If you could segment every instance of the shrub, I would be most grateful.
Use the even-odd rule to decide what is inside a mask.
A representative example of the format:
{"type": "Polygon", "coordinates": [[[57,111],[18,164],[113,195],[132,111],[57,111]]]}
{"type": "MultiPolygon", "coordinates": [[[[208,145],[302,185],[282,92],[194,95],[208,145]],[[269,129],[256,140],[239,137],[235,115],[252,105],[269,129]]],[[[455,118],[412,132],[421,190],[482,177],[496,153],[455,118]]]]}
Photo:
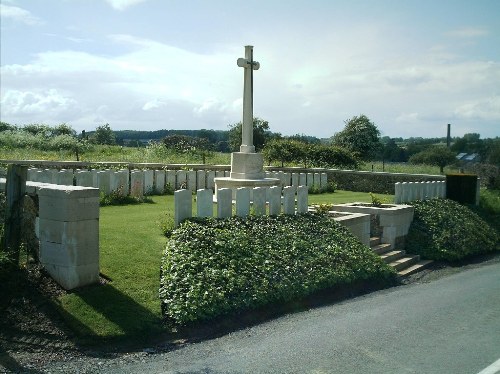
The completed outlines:
{"type": "Polygon", "coordinates": [[[410,227],[407,242],[407,252],[418,254],[427,259],[452,261],[457,261],[475,255],[499,251],[499,234],[474,212],[454,201],[445,199],[433,199],[424,201],[416,201],[411,203],[415,208],[414,220],[410,227]]]}
{"type": "Polygon", "coordinates": [[[169,321],[179,324],[208,319],[222,315],[278,302],[286,302],[341,283],[377,278],[383,280],[392,279],[393,271],[367,247],[362,244],[345,228],[335,221],[323,215],[304,214],[296,215],[235,217],[225,220],[210,218],[187,220],[174,230],[167,244],[161,263],[160,294],[163,315],[169,321]]]}

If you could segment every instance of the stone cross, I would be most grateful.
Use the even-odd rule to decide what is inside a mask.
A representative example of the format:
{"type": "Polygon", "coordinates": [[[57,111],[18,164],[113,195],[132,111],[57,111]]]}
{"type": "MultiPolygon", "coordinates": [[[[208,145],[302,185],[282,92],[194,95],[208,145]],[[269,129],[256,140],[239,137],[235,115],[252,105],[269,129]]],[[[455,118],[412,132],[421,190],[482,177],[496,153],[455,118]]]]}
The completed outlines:
{"type": "Polygon", "coordinates": [[[245,58],[239,58],[237,61],[237,65],[244,68],[244,83],[243,106],[242,140],[242,143],[240,147],[240,152],[245,153],[255,153],[255,148],[253,144],[253,70],[258,70],[260,66],[259,62],[253,61],[253,46],[245,46],[245,58]]]}

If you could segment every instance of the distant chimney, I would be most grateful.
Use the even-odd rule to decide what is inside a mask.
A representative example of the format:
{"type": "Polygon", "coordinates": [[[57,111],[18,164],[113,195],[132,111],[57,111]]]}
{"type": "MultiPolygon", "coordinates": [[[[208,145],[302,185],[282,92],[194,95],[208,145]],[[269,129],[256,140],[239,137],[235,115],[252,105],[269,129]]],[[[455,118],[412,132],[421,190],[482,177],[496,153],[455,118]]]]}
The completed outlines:
{"type": "Polygon", "coordinates": [[[448,149],[450,147],[451,137],[451,124],[448,124],[447,127],[447,145],[448,149]]]}

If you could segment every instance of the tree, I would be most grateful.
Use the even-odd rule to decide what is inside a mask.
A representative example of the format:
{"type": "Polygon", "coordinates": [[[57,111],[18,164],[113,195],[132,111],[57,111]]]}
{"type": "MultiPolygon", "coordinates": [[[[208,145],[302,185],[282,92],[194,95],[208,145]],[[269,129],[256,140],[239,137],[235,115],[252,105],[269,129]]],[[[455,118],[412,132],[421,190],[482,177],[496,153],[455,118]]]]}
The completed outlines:
{"type": "Polygon", "coordinates": [[[299,162],[303,160],[305,155],[307,144],[296,140],[286,139],[272,139],[266,143],[262,151],[264,157],[269,164],[274,161],[277,161],[281,163],[281,167],[284,167],[285,163],[299,162]]]}
{"type": "Polygon", "coordinates": [[[76,135],[76,131],[69,125],[65,123],[60,124],[62,125],[57,126],[52,129],[52,135],[54,136],[63,135],[67,135],[75,137],[76,135]]]}
{"type": "MultiPolygon", "coordinates": [[[[253,120],[253,142],[257,152],[263,149],[266,142],[267,141],[274,137],[282,137],[278,134],[274,136],[269,129],[269,125],[268,121],[263,120],[259,118],[255,117],[253,120]]],[[[239,151],[242,139],[242,122],[229,126],[229,146],[231,150],[236,152],[239,151]]]]}
{"type": "Polygon", "coordinates": [[[213,152],[213,145],[205,138],[201,138],[184,135],[172,135],[165,137],[162,141],[166,148],[172,149],[179,153],[187,153],[202,157],[201,158],[204,165],[206,161],[206,157],[210,156],[213,152]]]}
{"type": "Polygon", "coordinates": [[[369,118],[364,115],[359,115],[345,121],[345,127],[342,131],[337,133],[331,138],[334,145],[347,149],[363,160],[368,161],[374,158],[381,148],[380,137],[380,133],[375,124],[370,121],[369,118]]]}
{"type": "Polygon", "coordinates": [[[445,147],[439,146],[434,146],[429,148],[410,157],[409,162],[415,164],[425,164],[439,166],[441,175],[444,171],[444,167],[453,163],[456,162],[456,156],[454,152],[445,147]]]}
{"type": "Polygon", "coordinates": [[[355,169],[359,166],[359,162],[355,155],[347,149],[335,146],[319,145],[315,145],[310,150],[311,154],[310,159],[312,166],[318,167],[322,167],[326,168],[333,167],[355,169]]]}
{"type": "Polygon", "coordinates": [[[92,137],[92,141],[97,144],[108,145],[115,145],[116,143],[116,138],[114,133],[109,124],[105,123],[107,124],[103,125],[97,127],[95,132],[92,137]]]}

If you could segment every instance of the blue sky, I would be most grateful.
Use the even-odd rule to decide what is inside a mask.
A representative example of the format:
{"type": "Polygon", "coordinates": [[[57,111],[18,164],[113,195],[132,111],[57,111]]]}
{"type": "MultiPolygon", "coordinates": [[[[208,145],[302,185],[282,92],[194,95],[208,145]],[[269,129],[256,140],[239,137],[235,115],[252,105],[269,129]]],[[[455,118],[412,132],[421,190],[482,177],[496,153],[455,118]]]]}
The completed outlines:
{"type": "Polygon", "coordinates": [[[451,122],[453,137],[476,131],[484,138],[500,136],[500,0],[399,0],[329,1],[267,0],[1,0],[1,120],[13,124],[45,123],[52,125],[68,123],[77,131],[95,129],[98,125],[109,123],[112,129],[154,130],[159,129],[224,129],[242,119],[243,70],[236,65],[237,58],[244,56],[244,45],[254,45],[254,57],[262,66],[254,75],[254,115],[269,121],[271,130],[287,135],[300,133],[328,138],[344,128],[344,120],[364,113],[377,125],[383,135],[394,137],[437,137],[446,135],[446,124],[451,122]]]}

